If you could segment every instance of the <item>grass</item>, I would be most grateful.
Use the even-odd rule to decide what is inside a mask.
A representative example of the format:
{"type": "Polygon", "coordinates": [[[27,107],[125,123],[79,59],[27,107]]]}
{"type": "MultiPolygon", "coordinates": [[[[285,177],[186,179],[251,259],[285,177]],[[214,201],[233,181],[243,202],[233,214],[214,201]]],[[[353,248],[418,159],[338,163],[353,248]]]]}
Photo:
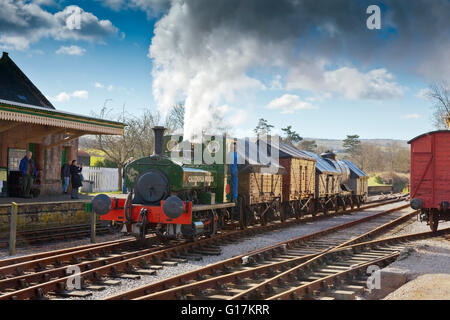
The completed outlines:
{"type": "Polygon", "coordinates": [[[377,181],[377,177],[375,176],[371,176],[373,177],[369,177],[368,182],[368,186],[387,186],[387,184],[382,184],[377,181]]]}

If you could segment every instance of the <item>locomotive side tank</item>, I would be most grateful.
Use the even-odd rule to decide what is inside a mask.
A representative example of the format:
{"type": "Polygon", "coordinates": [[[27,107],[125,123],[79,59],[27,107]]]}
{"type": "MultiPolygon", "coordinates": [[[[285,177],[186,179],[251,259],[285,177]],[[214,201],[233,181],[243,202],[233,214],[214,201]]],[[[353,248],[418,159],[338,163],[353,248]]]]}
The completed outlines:
{"type": "Polygon", "coordinates": [[[441,130],[427,133],[419,136],[407,142],[411,145],[411,176],[410,181],[411,207],[416,210],[420,210],[419,216],[421,220],[425,220],[429,224],[432,231],[437,231],[440,220],[450,220],[450,131],[446,130],[441,130]]]}

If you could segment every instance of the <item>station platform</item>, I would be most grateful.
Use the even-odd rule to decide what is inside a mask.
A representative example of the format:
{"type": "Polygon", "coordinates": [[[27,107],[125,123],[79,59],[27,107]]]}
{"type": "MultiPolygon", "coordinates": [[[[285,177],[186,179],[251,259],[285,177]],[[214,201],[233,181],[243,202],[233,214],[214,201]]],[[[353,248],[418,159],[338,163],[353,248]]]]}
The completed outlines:
{"type": "Polygon", "coordinates": [[[17,231],[31,231],[39,229],[90,223],[90,205],[93,196],[85,195],[81,195],[79,200],[71,199],[70,195],[53,195],[51,196],[41,196],[37,198],[0,198],[0,234],[9,232],[10,224],[10,215],[12,202],[18,203],[18,218],[17,231]]]}

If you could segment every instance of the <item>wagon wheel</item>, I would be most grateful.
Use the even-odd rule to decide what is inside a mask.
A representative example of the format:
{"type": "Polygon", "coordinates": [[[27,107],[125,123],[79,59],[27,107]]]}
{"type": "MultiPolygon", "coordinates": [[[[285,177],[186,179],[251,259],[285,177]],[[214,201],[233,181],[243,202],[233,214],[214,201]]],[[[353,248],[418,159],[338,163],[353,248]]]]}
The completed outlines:
{"type": "Polygon", "coordinates": [[[307,210],[308,214],[310,214],[314,217],[316,214],[316,210],[315,210],[313,201],[310,200],[307,206],[307,210]]]}
{"type": "Polygon", "coordinates": [[[247,212],[246,208],[244,208],[244,200],[242,196],[239,196],[237,202],[237,209],[239,213],[240,225],[241,229],[246,229],[248,225],[247,212]]]}
{"type": "Polygon", "coordinates": [[[430,228],[432,231],[433,232],[437,232],[439,221],[439,217],[438,213],[434,210],[430,213],[429,218],[429,222],[430,228]]]}
{"type": "Polygon", "coordinates": [[[341,198],[340,200],[342,203],[342,211],[345,212],[347,208],[345,207],[347,207],[346,203],[345,198],[341,198]]]}
{"type": "Polygon", "coordinates": [[[351,210],[353,210],[355,206],[355,203],[352,196],[350,199],[350,206],[351,210]]]}
{"type": "Polygon", "coordinates": [[[323,211],[322,209],[324,215],[327,215],[329,212],[328,208],[328,204],[325,202],[326,203],[322,202],[321,205],[323,209],[323,211]]]}
{"type": "Polygon", "coordinates": [[[295,203],[293,202],[292,201],[289,205],[289,216],[297,219],[300,219],[300,216],[297,209],[295,207],[295,203]]]}
{"type": "Polygon", "coordinates": [[[281,206],[280,213],[280,218],[281,222],[285,222],[288,216],[288,204],[284,204],[284,202],[281,206]]]}
{"type": "Polygon", "coordinates": [[[338,200],[336,197],[332,202],[333,207],[332,210],[335,210],[333,211],[337,212],[339,211],[339,207],[338,200]]]}

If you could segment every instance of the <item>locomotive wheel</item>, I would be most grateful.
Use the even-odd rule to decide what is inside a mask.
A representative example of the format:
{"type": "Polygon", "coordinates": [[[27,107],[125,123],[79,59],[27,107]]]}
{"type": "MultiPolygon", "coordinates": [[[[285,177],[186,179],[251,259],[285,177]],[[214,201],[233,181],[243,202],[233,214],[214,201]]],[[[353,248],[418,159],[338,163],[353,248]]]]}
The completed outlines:
{"type": "Polygon", "coordinates": [[[438,228],[439,220],[439,216],[437,212],[433,211],[432,211],[429,216],[429,222],[430,228],[432,231],[433,232],[437,232],[438,228]]]}
{"type": "Polygon", "coordinates": [[[111,225],[110,226],[111,231],[114,233],[118,233],[122,230],[124,223],[120,221],[112,221],[111,225]]]}
{"type": "Polygon", "coordinates": [[[218,222],[217,215],[214,211],[215,210],[211,210],[210,215],[209,214],[211,221],[211,233],[207,236],[211,237],[213,236],[217,233],[218,225],[217,227],[218,222]]]}

